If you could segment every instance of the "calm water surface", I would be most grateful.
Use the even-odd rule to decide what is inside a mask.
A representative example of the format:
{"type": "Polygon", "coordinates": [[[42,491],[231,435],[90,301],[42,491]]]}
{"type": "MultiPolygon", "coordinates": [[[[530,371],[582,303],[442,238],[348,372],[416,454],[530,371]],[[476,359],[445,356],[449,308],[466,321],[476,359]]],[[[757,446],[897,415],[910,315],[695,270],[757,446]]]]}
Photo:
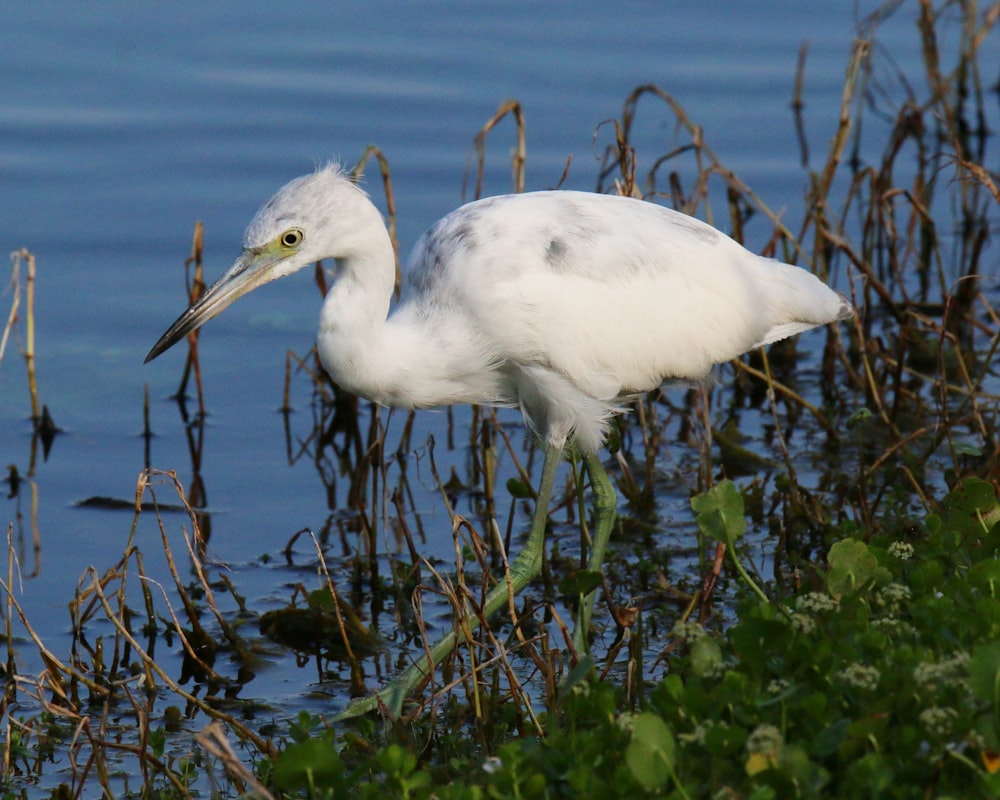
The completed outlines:
{"type": "MultiPolygon", "coordinates": [[[[237,255],[243,228],[259,204],[282,183],[332,157],[352,164],[372,142],[390,159],[404,250],[433,221],[460,203],[473,136],[506,97],[522,101],[527,121],[529,190],[555,185],[572,155],[567,187],[591,189],[597,180],[596,152],[610,140],[606,129],[593,141],[598,124],[619,115],[624,97],[638,84],[656,83],[683,103],[717,154],[774,208],[796,207],[805,185],[789,107],[799,46],[810,43],[805,88],[809,140],[820,161],[834,128],[844,68],[854,34],[854,3],[775,0],[749,5],[719,2],[387,3],[367,1],[330,4],[248,2],[228,7],[203,3],[19,3],[5,10],[6,46],[0,52],[0,248],[29,248],[37,257],[37,365],[41,396],[63,432],[36,471],[40,563],[23,547],[21,595],[29,616],[57,652],[69,626],[65,607],[86,565],[104,569],[120,557],[131,515],[76,507],[94,495],[130,500],[143,463],[142,396],[148,384],[152,408],[152,465],[190,476],[183,424],[169,397],[177,386],[184,348],[143,367],[144,354],[185,305],[183,267],[195,219],[206,223],[206,274],[213,280],[237,255]]],[[[320,303],[308,276],[299,275],[242,300],[204,330],[201,353],[210,416],[202,471],[213,516],[212,554],[240,571],[239,586],[254,604],[300,576],[255,567],[261,554],[277,554],[294,530],[321,527],[329,514],[322,487],[308,465],[289,467],[279,408],[286,350],[305,353],[312,341],[320,303]]],[[[28,468],[31,429],[24,373],[15,342],[0,365],[0,464],[28,468]]],[[[677,143],[672,119],[651,100],[637,135],[645,165],[677,143]]],[[[491,139],[486,193],[508,192],[512,127],[505,122],[491,139]]],[[[880,33],[905,69],[917,48],[912,19],[903,13],[880,33]]],[[[0,522],[13,522],[20,542],[30,542],[28,493],[0,505],[0,522]]],[[[428,529],[447,520],[428,474],[416,486],[428,529]]],[[[443,427],[443,413],[419,415],[415,445],[443,427]]],[[[452,543],[446,535],[425,544],[425,555],[449,556],[452,543]]],[[[147,554],[155,551],[157,533],[150,518],[139,539],[147,554]]],[[[311,678],[285,674],[287,695],[297,697],[311,678]]],[[[367,183],[382,203],[377,175],[367,183]]]]}

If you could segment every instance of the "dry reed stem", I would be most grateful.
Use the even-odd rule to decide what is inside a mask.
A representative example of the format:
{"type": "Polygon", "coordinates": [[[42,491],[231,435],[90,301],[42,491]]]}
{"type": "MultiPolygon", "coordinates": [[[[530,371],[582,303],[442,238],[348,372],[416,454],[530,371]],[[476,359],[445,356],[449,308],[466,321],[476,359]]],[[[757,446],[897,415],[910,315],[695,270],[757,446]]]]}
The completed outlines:
{"type": "MultiPolygon", "coordinates": [[[[157,514],[157,520],[161,535],[161,540],[168,569],[172,577],[193,634],[201,641],[212,641],[210,637],[201,625],[197,612],[179,576],[161,517],[157,514]]],[[[150,578],[145,578],[146,583],[157,587],[167,604],[167,609],[178,636],[188,657],[207,675],[216,680],[225,681],[222,677],[215,672],[212,666],[204,661],[196,645],[192,643],[168,598],[166,591],[160,583],[150,578]]],[[[186,532],[182,530],[182,535],[186,536],[186,532]]]]}
{"type": "MultiPolygon", "coordinates": [[[[791,244],[797,254],[813,267],[812,259],[801,243],[782,222],[779,215],[772,211],[754,191],[732,170],[724,166],[704,140],[702,128],[693,122],[681,104],[670,94],[654,84],[646,84],[633,90],[626,99],[622,115],[621,143],[627,146],[637,112],[638,102],[645,95],[653,96],[665,103],[671,110],[677,121],[691,136],[692,142],[658,158],[648,172],[647,194],[655,191],[655,175],[660,166],[683,152],[693,151],[696,162],[695,189],[690,200],[683,202],[681,211],[693,215],[699,205],[704,206],[706,219],[711,225],[713,214],[708,198],[708,180],[713,175],[718,175],[729,189],[745,199],[750,205],[766,216],[778,233],[791,244]]],[[[626,185],[630,181],[626,175],[626,185]]]]}
{"type": "MultiPolygon", "coordinates": [[[[817,422],[827,433],[832,434],[836,432],[835,424],[816,405],[807,400],[800,394],[785,384],[775,379],[768,370],[762,371],[740,359],[736,359],[732,363],[737,370],[745,373],[766,384],[769,393],[782,395],[785,399],[808,411],[814,417],[817,422]]],[[[767,361],[766,354],[764,358],[766,365],[767,361]]]]}
{"type": "Polygon", "coordinates": [[[21,250],[20,254],[27,266],[27,271],[25,287],[26,310],[25,315],[25,357],[27,368],[29,390],[31,398],[32,418],[37,428],[41,418],[35,363],[35,320],[34,309],[36,264],[34,256],[28,250],[21,250]]]}
{"type": "MultiPolygon", "coordinates": [[[[202,262],[204,229],[201,221],[195,221],[192,237],[191,251],[184,263],[186,288],[189,306],[194,304],[204,293],[206,289],[202,262]],[[190,270],[194,267],[193,276],[190,270]]],[[[180,382],[176,394],[179,399],[185,397],[189,380],[194,377],[199,414],[203,418],[205,414],[204,394],[198,352],[200,328],[187,333],[188,351],[180,382]]]]}
{"type": "MultiPolygon", "coordinates": [[[[424,562],[440,588],[418,587],[414,594],[414,604],[425,647],[425,655],[429,662],[431,657],[429,639],[423,622],[421,594],[427,592],[443,596],[451,606],[458,642],[465,642],[470,666],[455,678],[436,688],[430,701],[433,705],[460,685],[471,686],[474,719],[483,719],[484,706],[481,694],[481,677],[487,668],[499,666],[507,679],[512,697],[528,715],[532,725],[539,736],[545,731],[532,706],[530,697],[518,678],[509,657],[509,651],[497,638],[482,611],[482,602],[488,588],[485,584],[487,572],[484,565],[484,587],[479,602],[475,601],[464,579],[464,562],[457,530],[462,527],[471,530],[466,520],[457,516],[455,524],[456,576],[457,589],[449,579],[437,571],[430,562],[424,562]],[[483,661],[478,658],[477,649],[484,646],[476,640],[470,620],[474,617],[477,621],[477,628],[489,641],[489,650],[494,654],[483,661]]],[[[515,615],[512,622],[523,647],[531,644],[523,636],[515,615]]],[[[426,678],[432,684],[434,670],[426,678]]]]}
{"type": "MultiPolygon", "coordinates": [[[[2,361],[9,335],[19,319],[20,305],[20,265],[25,264],[25,310],[24,314],[25,330],[24,356],[26,364],[28,386],[31,406],[31,415],[36,434],[40,431],[43,415],[38,392],[35,357],[35,317],[34,308],[35,296],[36,258],[28,249],[23,248],[11,253],[12,266],[11,277],[12,303],[0,342],[0,363],[2,361]]],[[[33,475],[33,466],[29,473],[33,475]]]]}
{"type": "Polygon", "coordinates": [[[16,683],[42,687],[43,685],[68,704],[72,702],[63,685],[64,679],[72,678],[78,680],[90,691],[97,696],[106,697],[110,693],[108,689],[64,663],[47,647],[39,634],[35,631],[22,607],[14,595],[11,587],[5,580],[0,582],[0,589],[8,598],[8,607],[12,607],[24,630],[35,646],[45,666],[45,670],[35,679],[29,679],[19,675],[13,676],[16,683]]]}
{"type": "MultiPolygon", "coordinates": [[[[490,588],[486,549],[482,538],[468,520],[455,513],[437,469],[433,445],[428,450],[429,465],[432,477],[442,496],[442,500],[451,520],[453,545],[455,556],[455,584],[440,574],[430,562],[424,560],[423,565],[434,576],[439,588],[419,586],[414,590],[413,605],[428,661],[432,663],[431,651],[422,613],[422,596],[426,591],[445,597],[451,607],[457,641],[465,644],[470,666],[458,679],[444,685],[433,693],[435,697],[443,696],[460,684],[471,686],[471,701],[476,719],[482,719],[484,712],[483,700],[480,693],[480,677],[487,664],[498,664],[506,676],[512,695],[527,712],[536,730],[541,730],[540,723],[508,657],[506,648],[497,640],[489,623],[482,613],[482,608],[490,588]],[[482,573],[482,582],[478,593],[474,593],[467,584],[461,533],[465,530],[482,573]],[[494,656],[484,662],[480,662],[477,652],[478,646],[471,621],[474,617],[477,621],[480,634],[488,639],[494,656]]],[[[514,629],[522,644],[526,643],[520,628],[514,602],[509,565],[502,542],[498,542],[503,560],[504,576],[508,583],[509,611],[514,629]]],[[[432,682],[436,669],[432,669],[426,680],[432,682]]]]}
{"type": "MultiPolygon", "coordinates": [[[[870,43],[864,40],[856,40],[847,66],[841,100],[837,129],[831,142],[826,161],[812,193],[813,214],[817,223],[817,233],[819,233],[820,221],[825,219],[825,213],[828,196],[831,190],[836,172],[842,160],[852,128],[852,119],[851,110],[862,68],[870,56],[870,43]]],[[[815,249],[820,250],[818,241],[815,249]]]]}
{"type": "Polygon", "coordinates": [[[226,735],[223,726],[217,721],[212,721],[201,731],[196,736],[196,740],[206,751],[217,758],[221,762],[226,773],[232,779],[240,783],[241,796],[251,796],[246,792],[249,786],[253,798],[261,800],[275,800],[274,796],[258,781],[256,777],[243,763],[233,748],[226,735]]]}
{"type": "Polygon", "coordinates": [[[803,115],[805,104],[803,97],[805,70],[808,51],[808,42],[803,42],[800,46],[794,81],[793,96],[790,106],[793,112],[793,116],[796,132],[796,136],[800,149],[800,163],[802,167],[808,167],[809,161],[809,148],[805,130],[803,115]]]}
{"type": "MultiPolygon", "coordinates": [[[[133,755],[138,758],[145,786],[151,786],[147,763],[152,765],[157,774],[165,776],[179,796],[190,796],[187,788],[177,777],[168,765],[148,752],[144,744],[134,745],[113,739],[108,729],[108,720],[111,708],[110,704],[105,704],[98,729],[95,734],[90,716],[76,714],[68,715],[65,709],[48,707],[48,711],[74,720],[74,731],[67,748],[73,782],[77,787],[73,796],[80,797],[87,786],[88,777],[93,769],[97,771],[97,781],[102,788],[106,798],[118,795],[111,784],[111,778],[105,753],[111,751],[133,755]],[[76,755],[84,749],[84,738],[87,746],[86,763],[81,766],[76,755]]],[[[141,713],[136,719],[143,734],[148,733],[148,717],[141,713]]]]}
{"type": "Polygon", "coordinates": [[[0,340],[0,364],[3,359],[9,337],[17,322],[20,305],[20,294],[21,290],[19,277],[20,271],[21,255],[26,250],[19,250],[11,254],[12,267],[9,285],[12,296],[11,307],[0,340]]]}
{"type": "MultiPolygon", "coordinates": [[[[235,631],[218,608],[210,582],[204,571],[200,549],[194,547],[193,542],[201,540],[196,512],[189,504],[182,486],[174,473],[169,473],[175,490],[189,516],[192,526],[192,533],[190,538],[182,527],[182,538],[189,556],[191,566],[194,570],[207,604],[225,637],[243,662],[251,660],[251,654],[244,641],[235,631]]],[[[163,545],[175,583],[193,627],[199,628],[202,634],[199,617],[189,600],[187,591],[181,584],[179,575],[176,571],[168,543],[164,537],[163,545]]],[[[161,535],[165,535],[162,524],[160,524],[161,535]]]]}
{"type": "Polygon", "coordinates": [[[369,144],[351,172],[351,178],[356,181],[360,180],[365,165],[370,158],[374,157],[378,164],[383,183],[387,212],[388,229],[396,263],[395,289],[398,297],[401,285],[401,275],[399,267],[399,249],[397,233],[396,212],[389,162],[381,149],[375,145],[369,144]]]}
{"type": "MultiPolygon", "coordinates": [[[[429,449],[430,470],[435,484],[439,489],[447,512],[452,525],[452,534],[456,549],[458,574],[462,576],[461,563],[461,553],[458,547],[457,533],[460,527],[466,527],[472,535],[474,540],[478,542],[480,538],[473,527],[464,518],[457,515],[452,508],[451,503],[437,469],[433,448],[429,449]]],[[[502,563],[504,578],[508,587],[508,609],[511,621],[520,637],[520,627],[515,604],[515,594],[513,590],[510,566],[507,554],[509,549],[509,541],[506,543],[497,539],[496,543],[502,563]]],[[[483,583],[480,603],[484,602],[489,589],[487,579],[490,572],[484,556],[480,559],[483,572],[483,583]]],[[[530,485],[530,479],[525,481],[530,485]]],[[[511,443],[507,440],[508,448],[511,443]]],[[[510,514],[511,521],[514,514],[510,514]]]]}
{"type": "MultiPolygon", "coordinates": [[[[17,684],[14,679],[16,668],[12,621],[12,613],[13,599],[7,590],[5,599],[4,632],[7,654],[3,670],[3,688],[0,697],[0,716],[4,721],[4,732],[2,754],[3,775],[10,775],[11,753],[11,718],[8,712],[9,705],[17,699],[17,684]]],[[[6,585],[11,588],[14,584],[14,573],[17,562],[13,539],[13,525],[9,522],[7,532],[7,546],[8,564],[6,576],[6,585]]]]}
{"type": "Polygon", "coordinates": [[[350,606],[342,601],[329,573],[325,558],[320,544],[314,533],[310,530],[308,532],[316,552],[320,571],[324,578],[331,597],[338,627],[348,658],[352,673],[360,670],[360,664],[353,650],[344,619],[345,615],[349,617],[353,630],[364,629],[363,623],[350,606]]]}
{"type": "MultiPolygon", "coordinates": [[[[225,723],[238,732],[239,736],[249,742],[262,753],[272,756],[276,753],[273,744],[260,736],[230,715],[218,710],[209,703],[184,689],[172,679],[146,651],[114,613],[107,599],[99,585],[95,585],[95,591],[107,618],[115,627],[117,631],[139,656],[160,679],[170,691],[211,718],[225,723]]],[[[165,591],[159,584],[154,584],[160,591],[176,624],[176,618],[165,591]]],[[[178,627],[179,638],[183,638],[178,627]]]]}
{"type": "MultiPolygon", "coordinates": [[[[524,113],[521,104],[515,100],[504,100],[495,113],[483,126],[474,138],[474,146],[477,158],[477,166],[476,181],[473,199],[478,199],[482,196],[485,167],[485,146],[487,134],[508,115],[512,116],[516,125],[517,143],[511,154],[512,166],[512,184],[514,193],[524,192],[525,182],[526,146],[524,113]]],[[[466,196],[468,169],[467,165],[462,187],[462,197],[466,196]]]]}
{"type": "MultiPolygon", "coordinates": [[[[464,517],[455,517],[453,537],[457,560],[461,565],[461,542],[458,534],[459,528],[467,531],[483,576],[478,600],[473,600],[473,595],[466,583],[464,569],[458,570],[457,577],[461,596],[473,604],[473,610],[478,621],[480,634],[488,639],[489,647],[497,656],[489,661],[496,661],[502,670],[510,687],[511,697],[529,716],[536,730],[541,732],[541,726],[532,708],[530,697],[523,688],[510,661],[508,650],[498,639],[483,613],[483,609],[490,587],[488,577],[487,553],[478,534],[464,517]]],[[[469,643],[470,662],[472,666],[470,672],[474,689],[478,690],[479,678],[485,667],[481,662],[477,667],[472,634],[466,623],[466,639],[469,643]]],[[[524,646],[528,644],[513,612],[512,621],[516,635],[524,646]]],[[[477,694],[477,718],[482,716],[477,694]]],[[[462,602],[462,609],[467,613],[468,603],[462,602]]]]}

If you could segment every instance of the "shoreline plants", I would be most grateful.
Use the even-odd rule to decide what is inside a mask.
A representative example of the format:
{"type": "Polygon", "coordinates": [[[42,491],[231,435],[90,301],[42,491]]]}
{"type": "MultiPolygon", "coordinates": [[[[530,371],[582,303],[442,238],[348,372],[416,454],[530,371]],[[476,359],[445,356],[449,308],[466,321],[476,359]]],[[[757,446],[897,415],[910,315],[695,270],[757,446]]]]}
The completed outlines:
{"type": "MultiPolygon", "coordinates": [[[[697,798],[1000,797],[1000,317],[994,240],[1000,218],[998,176],[990,169],[998,91],[979,71],[983,53],[995,44],[1000,5],[918,0],[886,4],[864,21],[847,65],[838,121],[819,159],[803,94],[809,55],[804,48],[791,105],[807,187],[800,209],[777,214],[710,149],[710,138],[663,87],[639,86],[626,98],[620,118],[596,130],[604,155],[594,188],[646,197],[709,220],[741,239],[760,236],[763,252],[807,266],[850,294],[859,316],[816,337],[815,353],[787,342],[731,363],[718,385],[651,393],[615,425],[612,459],[621,517],[602,576],[580,571],[580,541],[587,525],[582,476],[570,469],[552,513],[545,575],[511,610],[488,619],[435,673],[398,719],[335,720],[348,697],[369,694],[439,636],[439,621],[456,608],[475,609],[517,547],[539,459],[521,428],[485,408],[448,415],[447,441],[417,441],[413,416],[384,417],[326,382],[313,353],[288,356],[284,409],[289,461],[312,464],[329,497],[348,497],[316,531],[286,531],[285,572],[301,577],[281,608],[258,609],[241,591],[240,578],[206,556],[209,525],[199,471],[205,410],[195,341],[178,395],[195,477],[183,487],[173,472],[143,470],[136,488],[130,533],[119,563],[87,568],[69,605],[70,652],[51,649],[18,602],[18,553],[12,524],[1,592],[4,639],[0,798],[108,797],[697,798]],[[913,14],[925,72],[905,76],[888,67],[878,41],[879,24],[902,8],[913,14]],[[413,493],[414,474],[438,488],[456,558],[444,564],[421,560],[419,540],[428,533],[413,493]],[[289,711],[254,691],[272,658],[297,653],[309,710],[289,711]],[[575,652],[567,632],[573,596],[598,584],[602,617],[590,653],[575,652]],[[438,471],[441,453],[465,445],[465,470],[438,471]],[[666,152],[650,152],[646,128],[676,133],[666,152]],[[22,650],[45,666],[37,675],[18,671],[22,650]],[[159,532],[158,542],[135,536],[140,526],[159,532]],[[394,553],[379,552],[387,535],[399,544],[394,553]],[[684,520],[669,522],[666,501],[684,520]]],[[[488,138],[512,122],[514,186],[523,188],[527,148],[522,105],[508,101],[477,135],[478,171],[469,192],[481,192],[488,138]]],[[[377,163],[394,227],[391,165],[375,148],[358,164],[377,163]]],[[[191,256],[191,293],[201,292],[199,230],[191,256]]],[[[13,308],[3,340],[18,322],[13,308]]]]}

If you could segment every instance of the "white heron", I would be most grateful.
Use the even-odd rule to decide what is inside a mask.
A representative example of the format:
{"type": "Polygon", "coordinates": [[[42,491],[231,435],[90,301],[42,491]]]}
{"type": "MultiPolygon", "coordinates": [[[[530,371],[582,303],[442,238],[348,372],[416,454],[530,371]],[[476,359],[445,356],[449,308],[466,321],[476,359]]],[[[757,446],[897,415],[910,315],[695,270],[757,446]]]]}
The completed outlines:
{"type": "MultiPolygon", "coordinates": [[[[147,363],[250,290],[323,259],[336,259],[337,273],[322,305],[317,341],[320,360],[332,379],[344,389],[388,407],[418,408],[467,403],[520,407],[527,424],[545,445],[545,456],[531,530],[507,582],[502,581],[488,594],[482,616],[490,616],[541,572],[545,526],[558,462],[569,441],[581,456],[591,480],[595,520],[589,567],[599,571],[615,515],[615,493],[598,455],[611,419],[632,396],[654,389],[666,380],[698,381],[715,366],[755,348],[852,315],[850,302],[806,270],[755,255],[708,224],[653,203],[625,197],[570,191],[545,191],[490,197],[463,205],[433,225],[417,242],[408,261],[406,292],[391,313],[395,274],[394,252],[382,216],[367,194],[334,164],[285,184],[257,213],[245,231],[242,253],[227,272],[174,322],[146,356],[147,363]]],[[[456,644],[452,633],[431,649],[431,665],[420,659],[381,696],[389,709],[398,713],[406,696],[456,644]]],[[[583,599],[576,634],[581,644],[589,619],[593,596],[583,599]]],[[[348,708],[356,713],[375,707],[374,699],[348,708]]]]}

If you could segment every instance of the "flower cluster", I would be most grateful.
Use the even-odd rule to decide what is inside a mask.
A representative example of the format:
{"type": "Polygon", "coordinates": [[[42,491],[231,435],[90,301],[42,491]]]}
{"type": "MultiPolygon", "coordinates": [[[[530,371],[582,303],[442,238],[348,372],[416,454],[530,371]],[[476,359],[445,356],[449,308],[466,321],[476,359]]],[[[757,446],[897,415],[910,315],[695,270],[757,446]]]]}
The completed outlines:
{"type": "Polygon", "coordinates": [[[951,733],[954,724],[958,717],[958,712],[952,708],[930,707],[923,710],[919,716],[919,721],[929,734],[933,736],[945,736],[951,733]]]}
{"type": "Polygon", "coordinates": [[[796,598],[795,607],[800,612],[813,614],[834,611],[839,607],[839,602],[833,597],[828,594],[817,592],[808,592],[796,598]]]}
{"type": "Polygon", "coordinates": [[[812,634],[816,629],[816,623],[813,618],[805,614],[799,613],[795,613],[790,616],[789,623],[794,630],[803,634],[812,634]]]}
{"type": "Polygon", "coordinates": [[[885,634],[889,636],[901,636],[913,634],[914,630],[913,626],[907,622],[891,616],[886,616],[873,619],[871,625],[885,634]]]}
{"type": "Polygon", "coordinates": [[[852,688],[866,690],[873,690],[877,688],[880,677],[880,672],[876,667],[855,663],[838,672],[835,677],[852,688]]]}
{"type": "Polygon", "coordinates": [[[924,662],[915,666],[913,676],[915,681],[924,688],[930,690],[952,687],[964,690],[967,686],[968,665],[970,658],[968,652],[959,651],[948,657],[935,662],[924,662]]]}
{"type": "Polygon", "coordinates": [[[907,542],[895,541],[888,545],[888,554],[891,556],[900,560],[907,560],[913,557],[914,551],[913,545],[907,542]]]}
{"type": "Polygon", "coordinates": [[[880,589],[875,596],[875,601],[889,614],[893,614],[898,613],[911,598],[912,593],[909,587],[900,583],[892,582],[880,589]]]}

